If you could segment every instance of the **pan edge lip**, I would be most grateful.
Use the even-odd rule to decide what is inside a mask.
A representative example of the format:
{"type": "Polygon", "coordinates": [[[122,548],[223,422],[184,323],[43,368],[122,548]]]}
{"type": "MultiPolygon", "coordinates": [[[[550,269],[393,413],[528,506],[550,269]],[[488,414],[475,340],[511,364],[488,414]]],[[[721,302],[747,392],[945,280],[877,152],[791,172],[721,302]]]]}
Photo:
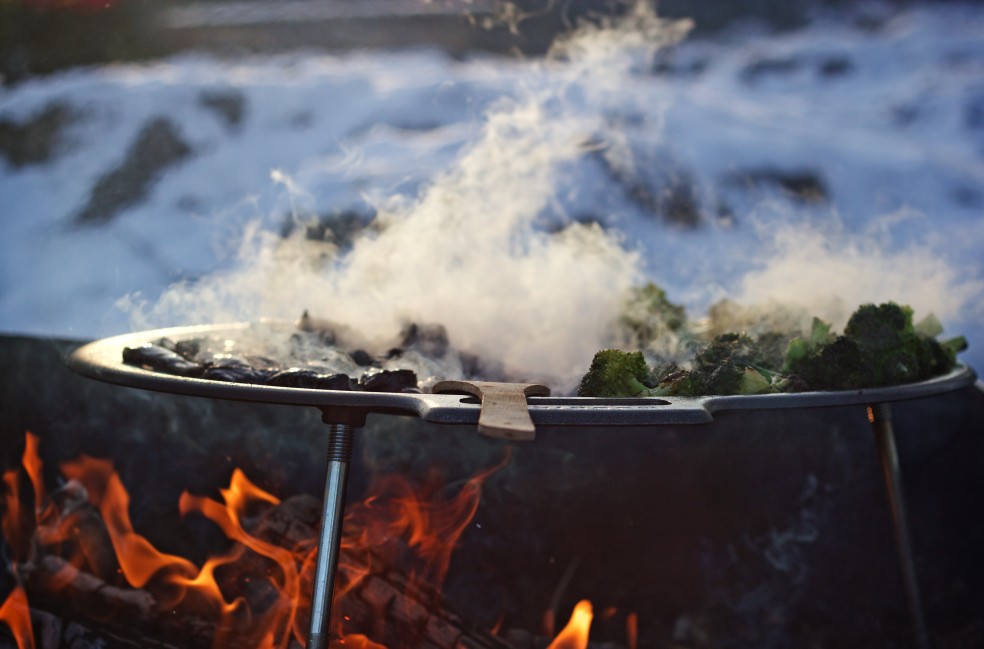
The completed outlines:
{"type": "MultiPolygon", "coordinates": [[[[122,363],[123,347],[146,344],[158,339],[240,332],[257,325],[277,327],[291,324],[284,321],[261,320],[254,322],[195,325],[148,330],[111,336],[83,344],[68,355],[65,362],[74,371],[84,376],[121,386],[182,395],[276,404],[360,408],[404,412],[435,423],[474,423],[478,420],[479,404],[461,403],[462,395],[345,391],[258,385],[182,377],[144,369],[122,363]]],[[[624,404],[608,398],[602,405],[593,397],[529,397],[529,412],[536,423],[550,425],[602,425],[608,420],[621,425],[657,425],[665,423],[704,423],[711,420],[715,412],[846,406],[901,401],[938,395],[974,384],[978,377],[970,366],[958,363],[951,372],[919,382],[892,386],[839,391],[690,397],[668,397],[633,399],[624,404]]]]}

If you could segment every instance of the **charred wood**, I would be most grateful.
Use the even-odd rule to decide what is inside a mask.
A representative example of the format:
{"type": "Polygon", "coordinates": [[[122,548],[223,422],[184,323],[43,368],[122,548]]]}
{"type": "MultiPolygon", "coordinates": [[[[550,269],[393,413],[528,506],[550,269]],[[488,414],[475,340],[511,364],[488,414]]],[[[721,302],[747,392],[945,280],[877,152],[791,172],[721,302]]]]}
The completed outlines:
{"type": "MultiPolygon", "coordinates": [[[[462,647],[472,649],[513,649],[510,643],[465,619],[443,600],[438,591],[426,585],[413,584],[407,577],[377,554],[345,547],[343,543],[340,561],[341,569],[336,591],[343,596],[337,597],[333,613],[333,620],[343,620],[342,631],[346,633],[361,633],[382,644],[392,647],[416,647],[422,649],[448,649],[462,647]]],[[[271,510],[258,525],[254,533],[267,540],[289,548],[315,539],[321,509],[320,502],[306,494],[287,499],[271,510]]]]}
{"type": "Polygon", "coordinates": [[[29,582],[33,589],[45,592],[58,593],[72,601],[75,606],[81,610],[90,610],[96,613],[112,610],[147,621],[153,614],[156,604],[154,597],[149,593],[143,590],[120,588],[77,568],[61,557],[50,555],[42,557],[30,572],[29,582]]]}
{"type": "MultiPolygon", "coordinates": [[[[79,558],[99,551],[73,552],[71,547],[42,542],[44,526],[35,537],[34,557],[20,566],[35,608],[32,612],[38,635],[38,649],[95,649],[144,647],[148,649],[204,649],[220,638],[224,646],[253,646],[253,638],[241,638],[239,629],[220,628],[217,621],[203,618],[186,607],[165,605],[149,591],[115,583],[116,573],[104,557],[98,561],[109,574],[103,578],[75,565],[58,552],[79,558]]],[[[462,617],[443,601],[439,592],[428,585],[415,585],[394,565],[390,565],[377,553],[343,548],[338,591],[343,594],[334,606],[335,631],[346,634],[361,633],[388,647],[416,647],[422,649],[513,649],[514,645],[462,617]]],[[[252,533],[264,540],[291,549],[311,543],[316,536],[321,508],[318,500],[306,494],[287,499],[256,520],[252,533]]],[[[76,529],[83,528],[87,546],[95,544],[107,534],[99,513],[70,489],[62,493],[61,521],[71,519],[76,529]]],[[[278,606],[276,594],[246,588],[241,593],[261,616],[265,606],[278,606]]],[[[246,553],[243,567],[247,572],[269,570],[263,557],[246,553]]],[[[84,540],[76,533],[73,540],[78,547],[84,540]]]]}
{"type": "Polygon", "coordinates": [[[30,613],[34,629],[37,649],[106,649],[110,646],[114,649],[183,649],[178,645],[163,642],[151,634],[137,635],[130,631],[123,631],[101,623],[99,629],[94,629],[78,622],[47,611],[32,608],[30,613]]]}

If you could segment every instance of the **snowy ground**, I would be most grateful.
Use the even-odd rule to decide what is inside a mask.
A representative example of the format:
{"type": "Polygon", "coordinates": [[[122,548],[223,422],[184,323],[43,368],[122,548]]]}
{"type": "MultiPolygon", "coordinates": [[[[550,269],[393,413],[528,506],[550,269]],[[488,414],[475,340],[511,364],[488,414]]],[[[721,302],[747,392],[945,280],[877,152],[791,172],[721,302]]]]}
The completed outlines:
{"type": "Polygon", "coordinates": [[[648,275],[696,314],[726,295],[749,304],[782,299],[836,320],[859,302],[892,299],[938,315],[950,333],[965,333],[971,344],[964,361],[984,367],[984,9],[958,4],[884,13],[877,28],[844,15],[818,19],[805,30],[779,35],[744,31],[713,41],[686,41],[650,57],[653,40],[672,40],[672,29],[647,19],[578,36],[554,60],[451,59],[435,51],[320,53],[227,61],[189,55],[151,64],[79,70],[25,83],[0,93],[0,121],[17,130],[56,105],[70,115],[44,160],[14,160],[0,148],[0,332],[96,337],[145,326],[268,316],[293,319],[305,308],[376,332],[406,318],[447,322],[454,342],[497,354],[523,371],[554,362],[556,375],[565,376],[590,360],[621,291],[648,275]],[[312,217],[330,225],[341,215],[378,219],[372,235],[351,243],[302,236],[312,217]]]}

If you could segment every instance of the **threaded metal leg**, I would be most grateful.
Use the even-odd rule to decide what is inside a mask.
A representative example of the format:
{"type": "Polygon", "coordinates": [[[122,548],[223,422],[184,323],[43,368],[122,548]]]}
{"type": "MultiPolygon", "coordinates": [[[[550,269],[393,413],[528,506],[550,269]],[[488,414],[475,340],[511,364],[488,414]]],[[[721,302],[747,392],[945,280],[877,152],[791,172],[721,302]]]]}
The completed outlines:
{"type": "Polygon", "coordinates": [[[900,559],[903,581],[915,633],[916,645],[919,649],[930,649],[930,643],[920,595],[904,500],[898,459],[891,419],[891,412],[888,404],[876,404],[867,408],[868,418],[873,427],[893,519],[895,533],[900,559]]]}
{"type": "Polygon", "coordinates": [[[329,424],[329,443],[327,457],[327,474],[320,535],[318,545],[311,608],[311,622],[306,649],[325,649],[328,645],[330,617],[334,582],[339,558],[343,513],[348,467],[352,451],[354,428],[346,424],[329,424]]]}

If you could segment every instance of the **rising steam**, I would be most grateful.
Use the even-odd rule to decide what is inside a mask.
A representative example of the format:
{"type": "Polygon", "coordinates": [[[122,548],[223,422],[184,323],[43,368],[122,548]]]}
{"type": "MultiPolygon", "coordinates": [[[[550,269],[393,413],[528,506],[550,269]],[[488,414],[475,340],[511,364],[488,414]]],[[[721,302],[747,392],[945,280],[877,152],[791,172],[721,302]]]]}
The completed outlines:
{"type": "Polygon", "coordinates": [[[872,220],[873,226],[862,232],[849,232],[834,221],[824,224],[774,225],[757,252],[764,255],[765,262],[742,276],[733,297],[740,302],[754,304],[771,301],[802,309],[830,321],[839,330],[859,304],[893,301],[912,305],[917,318],[932,313],[944,322],[953,322],[968,314],[968,305],[977,304],[984,293],[984,286],[970,274],[959,272],[946,257],[941,242],[921,241],[916,244],[896,245],[891,235],[891,215],[872,220]]]}
{"type": "Polygon", "coordinates": [[[572,378],[582,372],[594,351],[605,344],[611,323],[627,290],[641,278],[638,254],[627,252],[615,234],[606,233],[599,226],[571,223],[551,234],[535,227],[536,218],[552,203],[562,169],[604,143],[606,111],[626,102],[625,91],[658,47],[682,37],[686,24],[664,22],[642,8],[617,25],[587,27],[559,43],[517,99],[503,100],[486,115],[482,131],[452,166],[430,181],[417,197],[399,196],[377,202],[376,230],[356,240],[351,250],[340,255],[328,244],[312,244],[299,234],[285,239],[254,226],[246,231],[235,269],[168,289],[157,304],[137,310],[137,326],[182,322],[251,320],[263,317],[294,319],[305,309],[320,317],[346,323],[372,341],[390,339],[406,321],[443,323],[454,346],[499,361],[510,375],[570,386],[572,378]]]}
{"type": "MultiPolygon", "coordinates": [[[[652,91],[645,91],[655,50],[682,39],[690,26],[687,21],[663,22],[641,3],[625,17],[605,24],[586,26],[559,40],[545,60],[527,63],[522,87],[512,98],[503,98],[486,113],[482,127],[450,167],[433,177],[417,194],[375,198],[376,221],[344,252],[327,242],[306,240],[302,227],[286,238],[256,223],[245,229],[234,266],[226,271],[169,288],[155,305],[129,303],[136,327],[297,317],[306,309],[314,316],[347,324],[372,344],[385,345],[406,322],[437,322],[446,326],[453,346],[501,362],[509,377],[549,382],[557,392],[571,389],[596,350],[612,343],[611,327],[628,290],[649,275],[694,312],[725,295],[749,304],[785,304],[841,325],[859,303],[892,299],[912,305],[920,316],[932,311],[944,321],[961,316],[963,306],[984,295],[980,281],[962,282],[954,269],[925,246],[894,247],[875,232],[845,233],[832,215],[824,226],[786,221],[755,229],[755,215],[742,215],[744,233],[709,222],[699,237],[668,228],[644,241],[623,241],[615,229],[563,220],[559,229],[542,228],[542,214],[563,214],[570,169],[599,151],[615,169],[633,169],[634,148],[618,125],[618,115],[644,116],[646,127],[658,132],[660,113],[652,91]]],[[[275,179],[296,196],[304,191],[282,173],[275,179]]],[[[606,222],[617,225],[617,214],[606,222]]]]}

